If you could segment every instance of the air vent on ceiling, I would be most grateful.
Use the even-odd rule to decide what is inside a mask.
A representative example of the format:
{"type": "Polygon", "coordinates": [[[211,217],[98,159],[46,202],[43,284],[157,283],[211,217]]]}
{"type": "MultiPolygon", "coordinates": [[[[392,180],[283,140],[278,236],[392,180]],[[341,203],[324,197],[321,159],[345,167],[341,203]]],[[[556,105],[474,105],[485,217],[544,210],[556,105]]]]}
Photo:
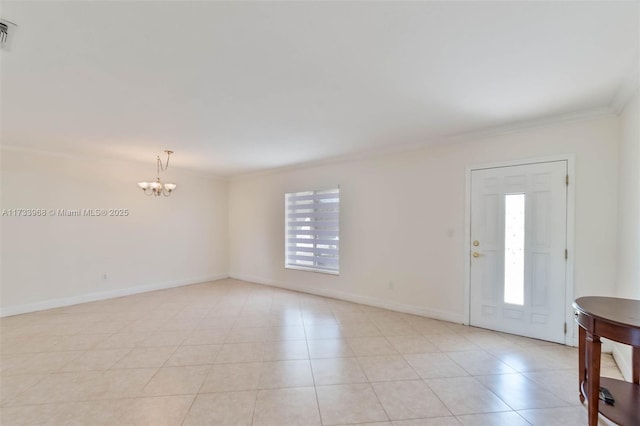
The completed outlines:
{"type": "Polygon", "coordinates": [[[17,25],[11,22],[4,19],[0,19],[0,47],[8,50],[10,46],[11,41],[14,35],[17,25]]]}

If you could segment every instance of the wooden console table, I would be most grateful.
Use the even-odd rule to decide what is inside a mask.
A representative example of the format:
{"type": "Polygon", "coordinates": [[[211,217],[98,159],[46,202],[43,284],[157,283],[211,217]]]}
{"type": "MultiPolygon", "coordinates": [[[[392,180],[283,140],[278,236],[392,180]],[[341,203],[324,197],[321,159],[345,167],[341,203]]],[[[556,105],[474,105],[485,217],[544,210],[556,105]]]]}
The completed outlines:
{"type": "Polygon", "coordinates": [[[616,423],[625,426],[640,425],[640,301],[636,300],[604,297],[581,297],[573,303],[576,319],[579,326],[579,387],[581,403],[587,398],[589,426],[597,426],[599,413],[616,423]],[[600,337],[632,346],[632,375],[633,383],[607,378],[600,378],[601,345],[600,337]],[[606,387],[611,392],[615,400],[615,405],[609,405],[599,401],[599,386],[606,387]]]}

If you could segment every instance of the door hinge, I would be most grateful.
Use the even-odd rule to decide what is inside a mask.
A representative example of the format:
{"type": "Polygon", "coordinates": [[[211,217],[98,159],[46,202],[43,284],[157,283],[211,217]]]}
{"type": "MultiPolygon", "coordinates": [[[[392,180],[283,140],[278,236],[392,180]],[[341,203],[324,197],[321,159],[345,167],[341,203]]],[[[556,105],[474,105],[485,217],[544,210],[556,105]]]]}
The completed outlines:
{"type": "Polygon", "coordinates": [[[569,184],[569,176],[567,173],[566,177],[566,181],[565,179],[566,185],[567,187],[569,184]]]}
{"type": "Polygon", "coordinates": [[[567,334],[567,324],[565,321],[564,326],[564,334],[567,334]]]}
{"type": "Polygon", "coordinates": [[[565,249],[564,254],[565,259],[568,259],[568,251],[569,250],[565,249]]]}

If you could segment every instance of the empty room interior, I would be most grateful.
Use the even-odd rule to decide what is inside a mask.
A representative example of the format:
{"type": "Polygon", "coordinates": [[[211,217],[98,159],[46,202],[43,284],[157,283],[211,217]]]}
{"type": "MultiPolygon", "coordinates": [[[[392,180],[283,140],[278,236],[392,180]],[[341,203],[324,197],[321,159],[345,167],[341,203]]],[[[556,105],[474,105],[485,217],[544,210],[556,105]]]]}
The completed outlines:
{"type": "Polygon", "coordinates": [[[636,1],[306,2],[270,1],[2,1],[0,11],[0,211],[0,425],[362,425],[395,426],[640,424],[640,298],[640,3],[636,1]],[[593,398],[606,384],[613,398],[593,398]],[[604,322],[628,333],[607,335],[604,322]]]}

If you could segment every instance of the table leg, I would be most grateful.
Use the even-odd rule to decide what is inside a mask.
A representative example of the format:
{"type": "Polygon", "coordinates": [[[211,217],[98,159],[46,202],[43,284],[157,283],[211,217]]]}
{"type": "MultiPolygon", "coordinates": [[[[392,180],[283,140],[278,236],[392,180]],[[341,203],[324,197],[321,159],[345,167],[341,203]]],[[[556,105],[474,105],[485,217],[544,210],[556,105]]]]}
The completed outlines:
{"type": "Polygon", "coordinates": [[[585,356],[585,346],[586,332],[583,327],[579,326],[578,329],[579,333],[578,346],[578,372],[579,376],[578,381],[578,389],[580,401],[584,403],[585,398],[582,392],[582,384],[586,379],[585,356]]]}
{"type": "Polygon", "coordinates": [[[586,332],[587,374],[588,387],[587,389],[588,409],[588,414],[589,426],[597,426],[598,420],[599,393],[600,373],[601,349],[601,342],[599,336],[586,332]]]}

